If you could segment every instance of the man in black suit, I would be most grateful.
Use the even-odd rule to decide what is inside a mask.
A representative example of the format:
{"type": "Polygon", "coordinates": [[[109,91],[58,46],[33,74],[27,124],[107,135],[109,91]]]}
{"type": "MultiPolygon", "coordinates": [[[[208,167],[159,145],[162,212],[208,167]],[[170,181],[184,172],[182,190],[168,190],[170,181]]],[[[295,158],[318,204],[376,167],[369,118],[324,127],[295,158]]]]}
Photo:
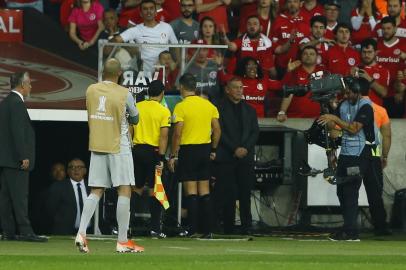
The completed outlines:
{"type": "Polygon", "coordinates": [[[0,183],[1,187],[0,194],[0,215],[2,230],[3,228],[2,240],[16,240],[16,226],[20,234],[18,240],[28,241],[43,242],[47,241],[47,238],[35,235],[32,229],[28,215],[28,208],[29,172],[33,169],[35,161],[35,135],[27,109],[24,103],[24,99],[31,91],[31,80],[28,72],[18,72],[11,75],[10,82],[12,91],[0,104],[0,183]]]}
{"type": "Polygon", "coordinates": [[[62,181],[58,181],[53,183],[49,190],[47,204],[47,208],[50,219],[52,223],[51,228],[52,234],[59,235],[74,235],[79,227],[81,214],[83,209],[83,203],[87,196],[89,191],[85,183],[84,178],[87,172],[86,166],[82,160],[75,158],[68,163],[68,174],[69,178],[62,181]]]}
{"type": "Polygon", "coordinates": [[[255,110],[242,99],[243,87],[242,81],[235,77],[228,81],[225,91],[226,95],[224,99],[219,103],[218,108],[220,115],[220,123],[222,134],[217,150],[216,163],[216,171],[215,175],[216,179],[214,190],[214,195],[216,207],[220,213],[216,213],[223,219],[224,225],[224,233],[231,234],[234,232],[235,208],[236,199],[239,200],[242,234],[248,234],[252,221],[251,210],[250,208],[251,192],[254,182],[254,148],[259,134],[259,130],[257,118],[255,110]]]}

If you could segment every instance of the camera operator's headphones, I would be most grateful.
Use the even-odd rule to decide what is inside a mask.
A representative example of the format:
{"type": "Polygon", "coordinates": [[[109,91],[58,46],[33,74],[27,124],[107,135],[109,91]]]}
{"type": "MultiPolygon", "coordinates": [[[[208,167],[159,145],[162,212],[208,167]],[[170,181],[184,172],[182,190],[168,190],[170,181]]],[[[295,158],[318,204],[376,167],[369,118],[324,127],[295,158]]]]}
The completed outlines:
{"type": "Polygon", "coordinates": [[[370,88],[370,84],[366,79],[362,78],[357,78],[350,76],[346,76],[348,77],[344,77],[344,81],[346,85],[352,92],[356,94],[367,93],[370,88]]]}

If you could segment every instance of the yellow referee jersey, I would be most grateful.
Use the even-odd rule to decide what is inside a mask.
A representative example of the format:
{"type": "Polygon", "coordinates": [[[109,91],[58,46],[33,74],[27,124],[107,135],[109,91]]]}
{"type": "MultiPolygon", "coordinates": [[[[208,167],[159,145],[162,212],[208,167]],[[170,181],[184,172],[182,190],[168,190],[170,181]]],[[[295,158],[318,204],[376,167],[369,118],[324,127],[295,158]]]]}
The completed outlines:
{"type": "Polygon", "coordinates": [[[156,101],[152,100],[145,100],[136,104],[139,111],[139,121],[137,125],[134,125],[134,133],[133,140],[134,144],[146,144],[154,146],[159,146],[160,129],[163,127],[170,127],[171,123],[171,117],[169,109],[165,107],[156,101]]]}
{"type": "Polygon", "coordinates": [[[173,119],[173,123],[183,122],[183,127],[181,137],[180,145],[197,144],[206,144],[211,142],[211,121],[215,118],[219,119],[219,113],[216,107],[211,103],[209,101],[198,96],[192,95],[194,96],[189,96],[184,99],[175,106],[172,119],[173,119]]]}

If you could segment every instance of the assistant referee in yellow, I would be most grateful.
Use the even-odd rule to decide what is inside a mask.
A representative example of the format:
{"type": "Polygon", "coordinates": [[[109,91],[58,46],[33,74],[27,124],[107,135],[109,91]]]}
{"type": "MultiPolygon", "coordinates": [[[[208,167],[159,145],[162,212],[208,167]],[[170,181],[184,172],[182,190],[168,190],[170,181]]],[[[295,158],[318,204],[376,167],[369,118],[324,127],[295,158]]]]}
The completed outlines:
{"type": "Polygon", "coordinates": [[[211,209],[209,184],[210,172],[210,160],[215,160],[216,150],[221,135],[221,131],[219,123],[219,113],[216,107],[207,100],[196,95],[196,79],[191,73],[186,73],[179,78],[179,88],[183,100],[175,106],[172,119],[173,119],[174,129],[172,141],[171,154],[169,162],[169,169],[174,172],[176,159],[178,159],[178,166],[177,171],[179,179],[183,184],[187,205],[189,225],[189,236],[197,234],[198,222],[198,217],[201,216],[206,224],[202,224],[203,232],[203,237],[207,238],[211,237],[211,209]],[[199,204],[203,207],[199,210],[199,204]]]}
{"type": "Polygon", "coordinates": [[[135,193],[141,196],[146,185],[149,189],[150,200],[149,201],[151,217],[151,224],[150,233],[152,238],[165,238],[166,236],[162,231],[161,224],[162,210],[162,206],[158,200],[154,197],[153,192],[155,181],[155,170],[157,169],[162,173],[168,141],[168,135],[171,122],[171,117],[169,109],[165,107],[161,104],[164,94],[164,86],[161,81],[155,80],[150,83],[148,91],[149,99],[137,103],[137,107],[140,113],[138,124],[134,126],[133,144],[134,142],[133,152],[135,183],[135,193]]]}

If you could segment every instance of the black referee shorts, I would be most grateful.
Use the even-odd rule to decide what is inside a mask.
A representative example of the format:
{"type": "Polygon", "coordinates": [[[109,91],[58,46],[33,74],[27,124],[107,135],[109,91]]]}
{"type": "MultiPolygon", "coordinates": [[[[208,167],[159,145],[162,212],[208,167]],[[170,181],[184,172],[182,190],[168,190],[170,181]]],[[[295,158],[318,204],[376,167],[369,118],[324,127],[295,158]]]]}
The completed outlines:
{"type": "Polygon", "coordinates": [[[133,151],[134,170],[135,182],[137,188],[142,188],[147,184],[149,188],[154,188],[155,178],[155,167],[159,160],[158,148],[157,147],[145,144],[139,144],[134,146],[133,151]]]}
{"type": "Polygon", "coordinates": [[[180,148],[178,158],[178,175],[180,181],[194,181],[209,180],[210,176],[210,158],[211,144],[195,144],[193,145],[181,145],[180,148]]]}

